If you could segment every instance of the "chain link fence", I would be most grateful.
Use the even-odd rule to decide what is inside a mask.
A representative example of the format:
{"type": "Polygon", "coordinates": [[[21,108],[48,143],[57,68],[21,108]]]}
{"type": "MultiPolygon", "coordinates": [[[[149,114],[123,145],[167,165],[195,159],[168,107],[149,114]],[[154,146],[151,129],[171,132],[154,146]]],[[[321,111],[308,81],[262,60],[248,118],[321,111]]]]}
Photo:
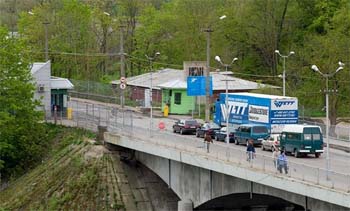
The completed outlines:
{"type": "MultiPolygon", "coordinates": [[[[121,99],[122,93],[119,87],[113,87],[112,84],[88,81],[71,80],[74,85],[74,90],[69,90],[69,96],[76,98],[92,100],[100,102],[108,103],[116,105],[121,105],[121,99]]],[[[142,108],[146,105],[144,96],[144,90],[139,90],[136,88],[128,85],[124,91],[124,105],[133,108],[142,108]]],[[[330,131],[329,136],[332,139],[350,142],[350,124],[346,125],[339,124],[337,125],[332,125],[329,127],[330,131]]],[[[307,109],[302,105],[299,105],[299,115],[300,113],[299,122],[301,124],[306,124],[317,125],[321,127],[324,134],[326,130],[326,125],[321,118],[315,119],[308,116],[311,111],[307,109]]],[[[66,112],[59,112],[57,115],[59,119],[66,118],[67,114],[66,112]]],[[[161,105],[161,102],[153,102],[153,107],[159,109],[161,105]]],[[[55,115],[51,112],[48,112],[47,117],[51,117],[55,115]]],[[[200,112],[195,109],[194,115],[195,114],[201,113],[200,112]]],[[[162,97],[158,96],[157,99],[162,97]]],[[[158,94],[160,92],[155,92],[158,94]]],[[[90,111],[92,109],[89,107],[90,111]]]]}

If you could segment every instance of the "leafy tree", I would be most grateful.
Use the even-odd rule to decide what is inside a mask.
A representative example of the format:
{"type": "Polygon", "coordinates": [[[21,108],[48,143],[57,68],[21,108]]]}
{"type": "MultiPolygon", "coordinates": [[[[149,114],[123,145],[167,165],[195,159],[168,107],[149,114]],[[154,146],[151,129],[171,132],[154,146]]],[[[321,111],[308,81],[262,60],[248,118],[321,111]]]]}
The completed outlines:
{"type": "Polygon", "coordinates": [[[31,75],[29,69],[29,63],[28,56],[25,52],[25,43],[18,39],[14,38],[8,36],[8,31],[0,27],[0,168],[2,175],[6,177],[13,173],[25,171],[28,167],[39,159],[44,150],[46,144],[44,131],[42,125],[38,123],[42,115],[34,109],[39,103],[32,100],[34,87],[31,80],[31,75]]]}

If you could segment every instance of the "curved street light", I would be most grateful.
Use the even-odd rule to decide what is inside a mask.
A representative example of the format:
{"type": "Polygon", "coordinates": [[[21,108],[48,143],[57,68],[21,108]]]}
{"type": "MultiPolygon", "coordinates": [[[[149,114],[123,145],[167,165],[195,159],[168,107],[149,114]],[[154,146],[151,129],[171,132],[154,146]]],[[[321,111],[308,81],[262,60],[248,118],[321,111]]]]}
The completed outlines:
{"type": "MultiPolygon", "coordinates": [[[[46,19],[45,21],[41,23],[44,25],[45,35],[45,62],[47,62],[49,60],[48,49],[48,24],[50,24],[50,21],[49,23],[46,19]]],[[[28,11],[28,14],[33,16],[36,14],[32,12],[33,11],[28,11]]]]}
{"type": "Polygon", "coordinates": [[[209,123],[210,117],[210,91],[209,93],[210,85],[210,78],[209,80],[210,72],[210,33],[214,31],[211,26],[213,24],[220,20],[222,20],[226,18],[227,17],[226,15],[222,15],[215,21],[209,24],[208,28],[204,30],[203,31],[207,33],[206,42],[207,40],[207,49],[206,56],[207,54],[206,69],[205,73],[206,81],[206,94],[205,113],[205,121],[208,121],[209,123]]]}
{"type": "Polygon", "coordinates": [[[330,161],[329,154],[329,94],[330,90],[328,88],[328,82],[330,77],[332,77],[341,70],[344,69],[345,64],[339,61],[339,66],[335,72],[331,73],[322,73],[316,65],[312,65],[311,68],[313,71],[319,73],[322,77],[326,78],[326,90],[324,90],[324,91],[326,95],[326,146],[327,144],[326,153],[326,158],[327,180],[329,180],[330,161]]]}
{"type": "Polygon", "coordinates": [[[152,103],[153,99],[152,100],[153,96],[153,74],[152,76],[153,70],[153,63],[156,58],[160,56],[160,52],[156,52],[153,57],[151,57],[145,54],[145,56],[149,62],[150,68],[150,137],[152,137],[153,119],[153,107],[152,103]]]}
{"type": "Polygon", "coordinates": [[[226,84],[226,95],[225,99],[226,115],[226,137],[225,139],[227,144],[229,144],[229,117],[230,115],[228,105],[228,76],[227,72],[228,67],[230,67],[234,62],[238,60],[239,59],[235,57],[231,62],[232,63],[227,64],[223,63],[220,57],[219,56],[215,56],[215,60],[220,63],[224,68],[225,66],[226,78],[225,80],[226,84]]]}
{"type": "Polygon", "coordinates": [[[279,50],[275,50],[275,53],[279,55],[279,56],[283,58],[283,76],[282,74],[283,82],[283,96],[285,96],[285,77],[286,79],[285,72],[285,64],[286,58],[288,58],[290,56],[295,54],[295,52],[294,51],[290,51],[288,55],[282,55],[279,50]]]}

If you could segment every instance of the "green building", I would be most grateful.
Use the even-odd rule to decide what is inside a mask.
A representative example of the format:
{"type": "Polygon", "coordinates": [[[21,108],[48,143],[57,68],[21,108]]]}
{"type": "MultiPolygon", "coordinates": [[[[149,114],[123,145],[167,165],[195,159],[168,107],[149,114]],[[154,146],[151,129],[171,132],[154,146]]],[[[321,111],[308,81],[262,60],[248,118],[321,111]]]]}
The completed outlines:
{"type": "Polygon", "coordinates": [[[157,86],[161,88],[162,96],[162,111],[164,111],[164,108],[166,104],[169,106],[169,114],[190,114],[194,108],[195,106],[195,97],[187,95],[187,82],[176,79],[159,85],[157,86]]]}

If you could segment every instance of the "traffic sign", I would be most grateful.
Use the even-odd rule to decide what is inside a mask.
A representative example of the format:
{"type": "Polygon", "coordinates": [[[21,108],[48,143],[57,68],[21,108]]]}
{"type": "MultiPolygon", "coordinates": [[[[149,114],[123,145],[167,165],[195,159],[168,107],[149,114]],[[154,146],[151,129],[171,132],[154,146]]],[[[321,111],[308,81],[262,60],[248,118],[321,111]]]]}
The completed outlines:
{"type": "Polygon", "coordinates": [[[120,85],[120,89],[125,89],[126,88],[126,84],[122,83],[120,85]]]}
{"type": "Polygon", "coordinates": [[[165,129],[165,125],[164,122],[160,122],[158,125],[159,129],[161,129],[161,130],[165,129]]]}
{"type": "Polygon", "coordinates": [[[126,78],[125,77],[121,77],[120,80],[121,83],[125,83],[126,82],[126,78]]]}

